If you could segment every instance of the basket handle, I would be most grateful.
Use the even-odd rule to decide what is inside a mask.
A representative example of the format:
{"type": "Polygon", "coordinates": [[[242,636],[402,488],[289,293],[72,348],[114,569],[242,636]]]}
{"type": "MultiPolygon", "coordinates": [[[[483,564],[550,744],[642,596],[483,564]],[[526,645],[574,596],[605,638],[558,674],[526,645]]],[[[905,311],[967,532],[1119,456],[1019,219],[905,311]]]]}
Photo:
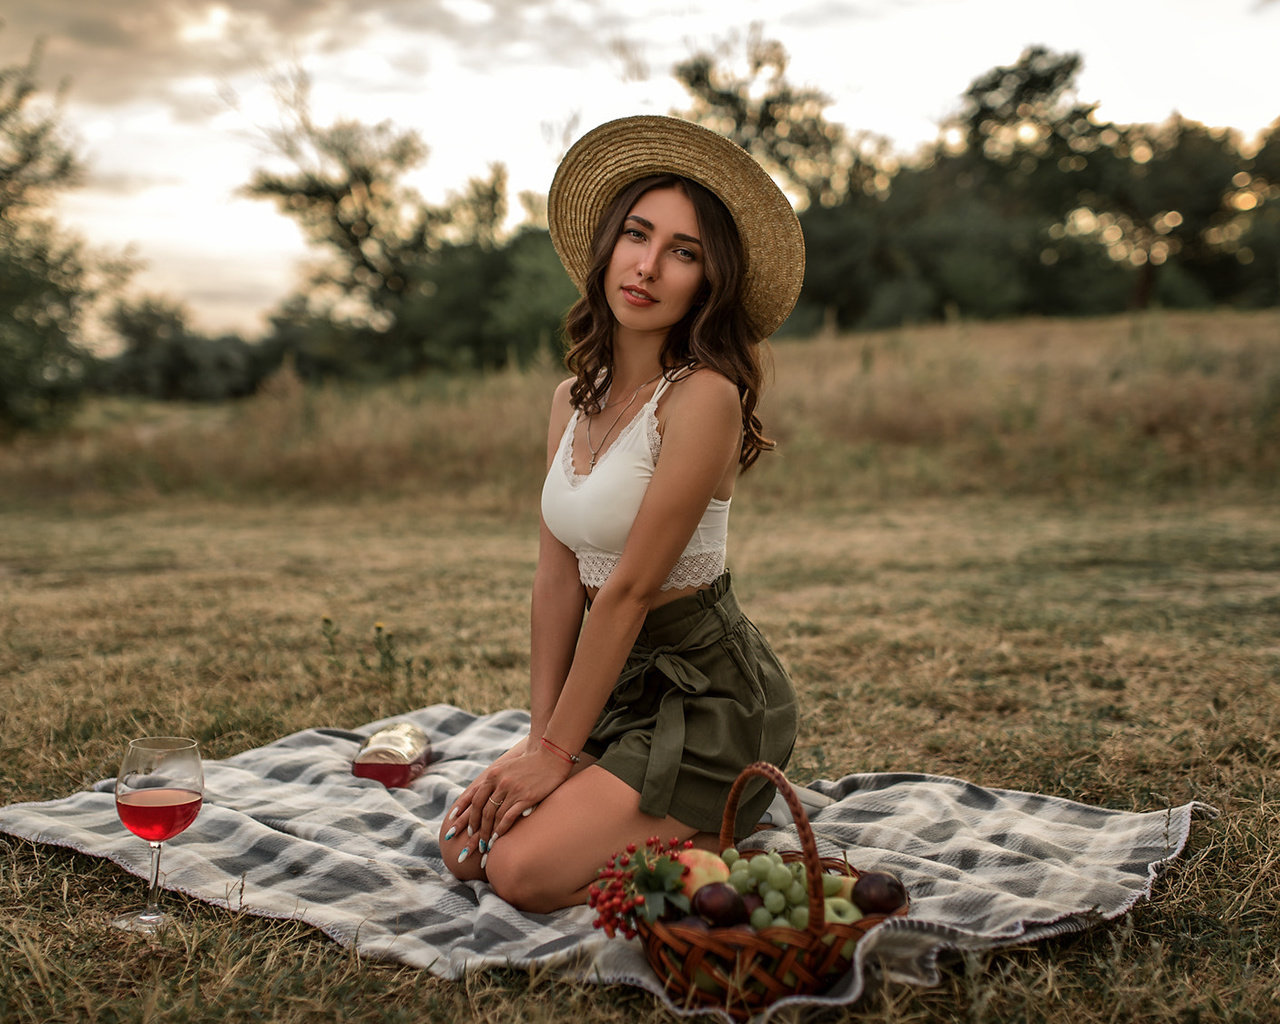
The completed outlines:
{"type": "Polygon", "coordinates": [[[780,769],[768,762],[755,762],[744,768],[731,787],[725,808],[719,840],[722,851],[735,844],[734,828],[740,797],[748,781],[753,777],[762,777],[773,783],[786,802],[794,820],[801,846],[809,896],[809,922],[805,930],[816,936],[822,935],[824,923],[824,902],[820,856],[807,814],[795,791],[780,769]]]}

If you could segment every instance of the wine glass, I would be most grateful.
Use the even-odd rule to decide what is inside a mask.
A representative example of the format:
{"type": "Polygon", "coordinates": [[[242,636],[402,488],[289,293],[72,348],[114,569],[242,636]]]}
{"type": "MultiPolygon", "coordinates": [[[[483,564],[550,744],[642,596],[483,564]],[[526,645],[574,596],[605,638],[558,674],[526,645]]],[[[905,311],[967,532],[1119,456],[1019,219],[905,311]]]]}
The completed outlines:
{"type": "Polygon", "coordinates": [[[204,785],[202,764],[196,740],[178,737],[147,737],[130,740],[115,785],[116,810],[125,828],[149,842],[151,849],[151,876],[146,907],[140,912],[116,918],[113,926],[124,930],[152,934],[167,924],[169,919],[159,908],[159,868],[162,842],[172,838],[187,828],[195,819],[201,806],[204,785]]]}

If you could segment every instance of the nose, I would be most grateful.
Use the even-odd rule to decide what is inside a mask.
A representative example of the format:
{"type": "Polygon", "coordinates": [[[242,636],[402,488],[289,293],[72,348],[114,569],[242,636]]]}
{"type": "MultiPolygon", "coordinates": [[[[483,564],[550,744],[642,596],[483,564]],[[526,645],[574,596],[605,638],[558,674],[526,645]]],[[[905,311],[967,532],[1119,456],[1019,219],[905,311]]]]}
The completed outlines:
{"type": "Polygon", "coordinates": [[[653,247],[646,247],[639,259],[637,263],[636,268],[641,279],[653,279],[655,276],[658,262],[656,253],[653,247]]]}

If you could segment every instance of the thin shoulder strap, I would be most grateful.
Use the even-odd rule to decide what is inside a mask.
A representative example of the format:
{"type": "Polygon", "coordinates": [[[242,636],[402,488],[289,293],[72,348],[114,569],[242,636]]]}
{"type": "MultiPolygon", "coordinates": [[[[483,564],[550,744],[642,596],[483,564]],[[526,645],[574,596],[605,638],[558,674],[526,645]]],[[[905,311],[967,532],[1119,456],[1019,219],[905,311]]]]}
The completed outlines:
{"type": "Polygon", "coordinates": [[[664,373],[650,400],[650,404],[656,404],[669,385],[672,383],[672,380],[664,373]]]}

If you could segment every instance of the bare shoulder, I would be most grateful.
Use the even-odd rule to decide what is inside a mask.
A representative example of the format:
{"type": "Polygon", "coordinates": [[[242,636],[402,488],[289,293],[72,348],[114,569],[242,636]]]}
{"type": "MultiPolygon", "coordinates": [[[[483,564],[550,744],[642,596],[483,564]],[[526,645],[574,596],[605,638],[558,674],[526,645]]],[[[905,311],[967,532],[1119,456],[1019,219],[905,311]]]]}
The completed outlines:
{"type": "Polygon", "coordinates": [[[572,415],[570,392],[575,378],[567,378],[557,386],[552,400],[548,424],[547,449],[549,466],[562,435],[566,429],[572,415]]]}
{"type": "Polygon", "coordinates": [[[718,371],[708,367],[698,367],[678,374],[674,379],[668,391],[670,401],[669,408],[673,411],[694,408],[717,412],[731,411],[736,415],[741,405],[736,384],[718,371]]]}
{"type": "Polygon", "coordinates": [[[712,422],[724,421],[728,424],[741,424],[742,408],[736,384],[718,371],[705,365],[676,374],[658,411],[658,424],[664,428],[673,421],[688,421],[704,430],[712,422]]]}
{"type": "Polygon", "coordinates": [[[558,409],[564,407],[568,407],[570,402],[570,393],[576,378],[572,377],[568,377],[563,380],[557,385],[553,398],[553,408],[558,409]]]}

